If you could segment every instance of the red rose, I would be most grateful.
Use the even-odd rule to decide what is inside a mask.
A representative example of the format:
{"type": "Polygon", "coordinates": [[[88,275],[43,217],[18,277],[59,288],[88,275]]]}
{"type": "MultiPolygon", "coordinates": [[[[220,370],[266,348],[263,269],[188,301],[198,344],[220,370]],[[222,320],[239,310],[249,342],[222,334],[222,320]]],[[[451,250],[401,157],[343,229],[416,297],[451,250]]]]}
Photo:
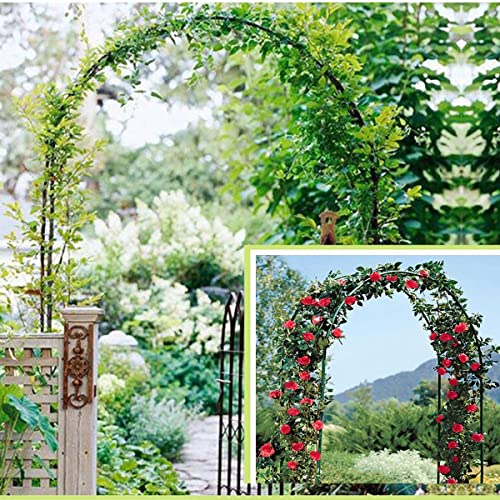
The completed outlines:
{"type": "Polygon", "coordinates": [[[342,330],[339,328],[335,328],[332,332],[333,336],[336,338],[341,338],[343,334],[342,330]]]}
{"type": "Polygon", "coordinates": [[[470,404],[466,405],[466,411],[469,413],[474,413],[478,410],[478,406],[474,404],[470,404]]]}
{"type": "Polygon", "coordinates": [[[326,297],[319,300],[319,306],[322,307],[328,307],[330,305],[331,299],[328,297],[326,297]]]}
{"type": "Polygon", "coordinates": [[[300,300],[301,304],[304,305],[309,306],[314,304],[315,303],[315,299],[314,299],[310,296],[306,296],[300,300]]]}
{"type": "Polygon", "coordinates": [[[429,337],[430,340],[433,341],[437,339],[438,337],[436,333],[434,332],[432,332],[429,337]]]}
{"type": "Polygon", "coordinates": [[[288,463],[287,461],[287,467],[292,470],[296,470],[297,469],[299,464],[297,462],[293,461],[289,461],[288,463]]]}
{"type": "Polygon", "coordinates": [[[292,444],[292,450],[295,452],[299,452],[303,450],[305,446],[306,445],[302,442],[295,442],[293,443],[292,444]]]}
{"type": "Polygon", "coordinates": [[[271,444],[272,443],[267,443],[260,447],[260,455],[263,457],[267,458],[271,456],[275,453],[275,451],[271,444]]]}
{"type": "Polygon", "coordinates": [[[315,336],[311,332],[307,332],[303,334],[302,333],[302,338],[306,341],[308,342],[314,340],[315,336]]]}
{"type": "Polygon", "coordinates": [[[458,423],[454,423],[451,429],[452,429],[453,432],[458,433],[462,432],[463,430],[463,425],[458,423]]]}
{"type": "Polygon", "coordinates": [[[450,378],[448,381],[449,385],[453,387],[457,386],[459,382],[458,381],[458,380],[454,378],[450,378]]]}
{"type": "Polygon", "coordinates": [[[296,324],[295,322],[291,320],[287,320],[284,324],[284,328],[288,329],[292,329],[295,328],[296,324]]]}
{"type": "Polygon", "coordinates": [[[381,277],[380,273],[376,272],[371,273],[369,277],[370,281],[373,282],[378,282],[381,278],[381,277]]]}
{"type": "Polygon", "coordinates": [[[304,397],[300,402],[300,404],[305,405],[311,405],[315,402],[313,400],[307,397],[304,397]]]}
{"type": "Polygon", "coordinates": [[[338,278],[337,283],[342,286],[345,285],[346,281],[345,279],[339,279],[338,278]]]}
{"type": "Polygon", "coordinates": [[[467,324],[464,322],[462,322],[460,323],[454,327],[454,332],[457,333],[461,333],[465,332],[467,328],[467,324]]]}
{"type": "Polygon", "coordinates": [[[465,363],[469,360],[469,358],[466,354],[462,353],[458,355],[458,358],[460,362],[465,363]]]}
{"type": "Polygon", "coordinates": [[[317,461],[319,461],[321,458],[321,453],[317,451],[311,451],[309,454],[312,460],[317,461]]]}
{"type": "Polygon", "coordinates": [[[446,483],[449,484],[456,484],[457,482],[457,480],[453,478],[448,478],[450,479],[447,479],[446,483]]]}
{"type": "Polygon", "coordinates": [[[476,362],[470,364],[470,368],[472,371],[476,371],[481,367],[480,363],[476,362]]]}
{"type": "Polygon", "coordinates": [[[471,435],[471,439],[476,442],[478,443],[483,441],[483,435],[480,433],[475,433],[471,435]]]}
{"type": "Polygon", "coordinates": [[[459,457],[456,455],[454,455],[451,460],[453,461],[451,462],[458,463],[459,461],[459,457]]]}
{"type": "Polygon", "coordinates": [[[323,422],[319,420],[317,420],[311,424],[313,428],[317,431],[319,431],[323,429],[323,422]]]}
{"type": "Polygon", "coordinates": [[[445,475],[449,473],[451,469],[448,466],[444,465],[440,465],[439,467],[438,465],[438,469],[441,474],[445,474],[445,475]]]}
{"type": "Polygon", "coordinates": [[[446,373],[446,369],[442,367],[438,367],[437,370],[436,370],[439,375],[445,375],[446,373]]]}
{"type": "Polygon", "coordinates": [[[453,338],[454,342],[452,343],[452,347],[454,348],[458,346],[459,345],[457,341],[454,339],[453,338]]]}
{"type": "Polygon", "coordinates": [[[288,424],[284,424],[280,426],[280,433],[284,435],[286,435],[290,433],[291,432],[291,428],[288,424]]]}
{"type": "Polygon", "coordinates": [[[412,279],[408,280],[407,280],[405,284],[406,288],[413,290],[417,289],[419,287],[418,283],[414,280],[410,280],[412,279]]]}
{"type": "Polygon", "coordinates": [[[312,320],[311,318],[312,323],[316,326],[320,324],[322,322],[323,318],[322,316],[312,316],[312,320]]]}
{"type": "Polygon", "coordinates": [[[449,444],[447,445],[448,449],[457,449],[458,447],[458,442],[453,440],[447,443],[449,444]]]}
{"type": "Polygon", "coordinates": [[[306,372],[307,371],[303,371],[299,373],[299,377],[304,381],[310,380],[311,376],[310,373],[306,372]]]}
{"type": "Polygon", "coordinates": [[[283,393],[279,390],[273,390],[269,392],[269,397],[273,399],[277,399],[281,397],[283,393]]]}
{"type": "Polygon", "coordinates": [[[298,389],[299,387],[297,383],[293,381],[288,381],[284,383],[285,390],[286,389],[294,391],[298,389]]]}
{"type": "Polygon", "coordinates": [[[351,306],[355,304],[358,299],[354,296],[348,296],[344,299],[344,303],[349,306],[351,306]]]}
{"type": "Polygon", "coordinates": [[[450,334],[446,333],[442,333],[439,337],[440,340],[444,342],[446,342],[452,340],[453,338],[450,334]]]}
{"type": "Polygon", "coordinates": [[[297,359],[297,363],[302,366],[306,366],[310,364],[311,360],[310,360],[309,356],[305,355],[307,356],[303,356],[297,359]]]}
{"type": "Polygon", "coordinates": [[[419,271],[419,275],[423,277],[429,277],[429,274],[427,270],[423,269],[419,271]]]}
{"type": "Polygon", "coordinates": [[[441,423],[443,421],[444,417],[442,414],[440,414],[435,418],[437,419],[435,419],[437,423],[441,423]]]}
{"type": "Polygon", "coordinates": [[[296,408],[291,408],[287,410],[288,415],[293,416],[298,416],[300,414],[300,410],[299,410],[296,408]]]}
{"type": "Polygon", "coordinates": [[[444,367],[449,368],[452,364],[452,360],[447,358],[445,358],[444,360],[443,358],[442,364],[444,367]]]}
{"type": "Polygon", "coordinates": [[[395,275],[387,275],[386,278],[387,281],[392,282],[396,282],[398,279],[399,278],[395,275]]]}
{"type": "Polygon", "coordinates": [[[458,395],[456,392],[450,390],[450,391],[447,392],[446,397],[451,400],[457,399],[458,395]]]}

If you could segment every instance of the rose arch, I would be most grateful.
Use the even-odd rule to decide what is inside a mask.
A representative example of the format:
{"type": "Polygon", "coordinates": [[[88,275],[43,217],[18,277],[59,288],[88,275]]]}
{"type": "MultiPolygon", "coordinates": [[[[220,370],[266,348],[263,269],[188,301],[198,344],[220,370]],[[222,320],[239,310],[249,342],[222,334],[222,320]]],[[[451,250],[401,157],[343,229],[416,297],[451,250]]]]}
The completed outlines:
{"type": "Polygon", "coordinates": [[[459,483],[469,482],[472,465],[481,462],[481,482],[483,478],[483,445],[488,437],[483,435],[483,392],[492,386],[487,374],[489,367],[493,364],[491,355],[495,348],[489,344],[490,340],[481,338],[477,333],[483,317],[466,312],[467,302],[456,282],[445,276],[442,262],[429,262],[401,270],[401,263],[385,264],[373,269],[359,267],[356,273],[345,277],[331,272],[324,282],[314,284],[300,301],[293,317],[286,321],[278,333],[278,349],[283,360],[280,375],[280,386],[269,392],[269,397],[277,401],[279,407],[275,431],[270,441],[259,449],[257,462],[259,481],[266,481],[273,477],[296,483],[320,482],[323,412],[329,401],[325,396],[326,372],[326,353],[329,346],[342,341],[345,333],[341,327],[347,320],[348,313],[370,299],[402,293],[409,298],[415,316],[422,321],[436,355],[436,370],[439,375],[438,406],[434,421],[428,423],[436,426],[436,454],[438,482],[459,483]],[[441,377],[447,377],[449,388],[445,396],[441,398],[441,377]]]}

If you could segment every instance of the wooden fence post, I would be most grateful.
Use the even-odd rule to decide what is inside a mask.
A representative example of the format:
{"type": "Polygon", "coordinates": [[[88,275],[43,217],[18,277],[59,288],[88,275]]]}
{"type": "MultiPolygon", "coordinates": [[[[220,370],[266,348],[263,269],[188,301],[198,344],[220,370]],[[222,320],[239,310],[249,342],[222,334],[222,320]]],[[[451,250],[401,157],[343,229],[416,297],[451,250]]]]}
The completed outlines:
{"type": "Polygon", "coordinates": [[[71,495],[96,495],[97,449],[96,445],[97,435],[97,400],[96,396],[97,368],[97,326],[102,314],[102,310],[94,307],[70,307],[62,311],[65,322],[63,357],[63,368],[60,373],[59,432],[58,475],[58,494],[71,495]]]}

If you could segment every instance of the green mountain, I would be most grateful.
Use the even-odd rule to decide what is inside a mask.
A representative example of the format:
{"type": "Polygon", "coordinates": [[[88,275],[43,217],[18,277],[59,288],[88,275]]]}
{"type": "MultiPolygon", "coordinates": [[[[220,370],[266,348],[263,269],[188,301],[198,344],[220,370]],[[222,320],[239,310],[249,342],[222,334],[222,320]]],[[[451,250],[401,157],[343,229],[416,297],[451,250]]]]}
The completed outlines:
{"type": "MultiPolygon", "coordinates": [[[[412,371],[405,371],[367,383],[360,384],[335,396],[335,400],[341,403],[349,402],[351,393],[361,387],[371,386],[374,402],[391,398],[395,398],[401,402],[410,400],[413,395],[413,391],[418,385],[421,380],[431,380],[435,378],[436,374],[434,370],[436,363],[434,359],[425,362],[412,371]]],[[[497,362],[490,370],[489,375],[492,380],[500,383],[500,354],[494,354],[493,359],[497,362]]],[[[488,391],[486,394],[500,404],[500,386],[498,388],[488,391]]]]}

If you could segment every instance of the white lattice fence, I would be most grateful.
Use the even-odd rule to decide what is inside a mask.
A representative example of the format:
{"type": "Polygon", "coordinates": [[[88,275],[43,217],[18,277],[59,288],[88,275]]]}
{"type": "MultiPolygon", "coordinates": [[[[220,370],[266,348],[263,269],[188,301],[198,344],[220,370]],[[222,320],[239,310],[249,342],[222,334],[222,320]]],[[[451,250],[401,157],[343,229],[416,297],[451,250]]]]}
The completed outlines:
{"type": "MultiPolygon", "coordinates": [[[[0,373],[3,372],[2,384],[22,386],[24,394],[32,401],[38,404],[42,413],[46,415],[57,430],[58,451],[53,453],[44,443],[41,434],[37,432],[27,433],[22,436],[22,454],[24,478],[15,475],[8,489],[8,494],[29,495],[93,495],[96,489],[96,461],[97,405],[95,388],[97,369],[97,337],[96,326],[101,312],[94,308],[69,308],[63,312],[66,322],[64,334],[34,334],[8,338],[0,335],[0,373]],[[45,467],[37,465],[32,461],[36,454],[44,461],[45,467]]],[[[12,458],[13,450],[7,452],[7,458],[12,458]]],[[[14,435],[14,441],[21,437],[14,435]]],[[[0,440],[3,435],[0,431],[0,440]]]]}

